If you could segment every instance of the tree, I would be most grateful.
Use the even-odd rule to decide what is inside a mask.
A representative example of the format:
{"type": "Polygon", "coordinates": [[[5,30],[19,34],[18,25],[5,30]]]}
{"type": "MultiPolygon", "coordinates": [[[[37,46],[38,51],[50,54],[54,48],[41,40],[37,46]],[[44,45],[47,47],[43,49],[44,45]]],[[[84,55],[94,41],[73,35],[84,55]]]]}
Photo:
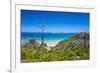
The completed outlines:
{"type": "Polygon", "coordinates": [[[45,24],[41,24],[40,28],[41,30],[41,44],[39,48],[36,53],[38,55],[39,52],[42,47],[43,47],[44,43],[44,34],[45,24]]]}

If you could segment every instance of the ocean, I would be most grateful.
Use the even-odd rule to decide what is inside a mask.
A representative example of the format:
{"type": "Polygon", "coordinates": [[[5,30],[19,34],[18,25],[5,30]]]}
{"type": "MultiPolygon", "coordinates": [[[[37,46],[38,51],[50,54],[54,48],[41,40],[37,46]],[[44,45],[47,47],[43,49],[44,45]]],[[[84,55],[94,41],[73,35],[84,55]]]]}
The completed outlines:
{"type": "MultiPolygon", "coordinates": [[[[44,41],[48,46],[54,46],[55,45],[60,41],[70,37],[71,36],[75,34],[76,33],[43,33],[44,41]]],[[[42,33],[39,33],[35,32],[37,33],[33,32],[35,33],[27,32],[21,32],[21,42],[22,44],[27,42],[31,39],[33,39],[39,42],[41,42],[41,39],[42,33]]]]}

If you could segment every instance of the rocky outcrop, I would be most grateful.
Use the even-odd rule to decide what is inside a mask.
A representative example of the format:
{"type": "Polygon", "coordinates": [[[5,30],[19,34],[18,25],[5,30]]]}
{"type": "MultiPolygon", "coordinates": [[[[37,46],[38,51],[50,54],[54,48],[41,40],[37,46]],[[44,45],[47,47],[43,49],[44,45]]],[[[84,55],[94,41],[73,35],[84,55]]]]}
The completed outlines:
{"type": "Polygon", "coordinates": [[[21,43],[21,48],[31,48],[37,46],[38,48],[40,44],[35,40],[31,39],[27,42],[22,44],[21,43]]]}
{"type": "MultiPolygon", "coordinates": [[[[21,48],[35,48],[33,47],[38,48],[39,48],[41,44],[35,40],[31,39],[27,42],[22,44],[21,43],[21,48]]],[[[42,47],[46,47],[48,45],[45,43],[44,42],[42,47]]]]}
{"type": "Polygon", "coordinates": [[[74,48],[89,48],[89,33],[83,32],[76,34],[72,36],[69,38],[65,39],[61,41],[55,46],[51,49],[61,49],[74,48]]]}

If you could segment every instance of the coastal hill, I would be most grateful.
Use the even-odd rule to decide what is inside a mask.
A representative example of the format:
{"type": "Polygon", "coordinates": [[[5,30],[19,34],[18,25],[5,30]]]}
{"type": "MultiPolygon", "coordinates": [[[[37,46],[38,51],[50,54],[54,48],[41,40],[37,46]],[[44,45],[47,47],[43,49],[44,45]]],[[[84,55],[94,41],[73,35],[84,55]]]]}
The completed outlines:
{"type": "Polygon", "coordinates": [[[57,45],[52,48],[53,49],[57,49],[55,50],[60,49],[74,48],[89,48],[89,33],[83,32],[76,34],[70,37],[59,42],[58,43],[57,45]]]}
{"type": "MultiPolygon", "coordinates": [[[[61,42],[56,43],[58,44],[50,48],[53,49],[57,50],[61,49],[74,48],[89,48],[89,33],[83,32],[79,33],[78,33],[70,37],[60,41],[61,42]]],[[[35,40],[31,39],[26,43],[22,44],[21,43],[21,48],[27,48],[38,47],[36,48],[40,47],[40,43],[35,40]]],[[[47,44],[46,43],[42,44],[45,46],[43,47],[47,47],[47,44]]]]}
{"type": "Polygon", "coordinates": [[[89,45],[89,33],[83,32],[82,33],[78,33],[70,37],[60,41],[59,43],[58,41],[58,44],[52,47],[49,47],[52,49],[48,50],[47,51],[48,45],[47,46],[45,42],[41,48],[40,46],[41,44],[36,41],[31,39],[31,40],[28,41],[28,42],[21,45],[21,61],[22,63],[37,62],[41,62],[56,61],[66,61],[81,60],[87,60],[91,57],[90,56],[89,50],[90,52],[89,45]]]}

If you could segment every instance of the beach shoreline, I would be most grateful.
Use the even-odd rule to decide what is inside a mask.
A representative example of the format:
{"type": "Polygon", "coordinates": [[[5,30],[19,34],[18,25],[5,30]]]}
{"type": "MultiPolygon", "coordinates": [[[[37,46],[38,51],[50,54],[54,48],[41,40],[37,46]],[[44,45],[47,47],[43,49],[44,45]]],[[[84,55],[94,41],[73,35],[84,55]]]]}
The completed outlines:
{"type": "Polygon", "coordinates": [[[47,45],[51,47],[56,46],[59,41],[57,42],[58,41],[54,42],[56,41],[52,42],[54,41],[50,42],[45,42],[47,45]]]}

